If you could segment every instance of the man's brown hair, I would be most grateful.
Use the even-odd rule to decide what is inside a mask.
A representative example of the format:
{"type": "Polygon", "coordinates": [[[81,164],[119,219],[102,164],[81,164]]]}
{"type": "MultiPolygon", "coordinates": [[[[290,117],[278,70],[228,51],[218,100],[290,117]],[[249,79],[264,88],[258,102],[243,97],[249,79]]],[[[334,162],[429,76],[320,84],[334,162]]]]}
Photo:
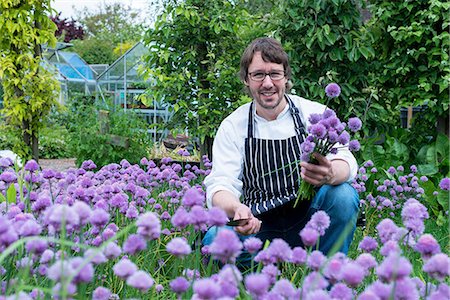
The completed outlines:
{"type": "Polygon", "coordinates": [[[252,61],[253,57],[256,52],[261,52],[262,59],[267,62],[282,64],[284,68],[286,79],[290,80],[292,73],[291,67],[290,67],[287,53],[284,50],[280,42],[273,38],[267,37],[262,37],[254,40],[245,50],[241,58],[240,65],[240,73],[239,71],[240,79],[244,82],[246,82],[248,74],[248,68],[252,61]]]}

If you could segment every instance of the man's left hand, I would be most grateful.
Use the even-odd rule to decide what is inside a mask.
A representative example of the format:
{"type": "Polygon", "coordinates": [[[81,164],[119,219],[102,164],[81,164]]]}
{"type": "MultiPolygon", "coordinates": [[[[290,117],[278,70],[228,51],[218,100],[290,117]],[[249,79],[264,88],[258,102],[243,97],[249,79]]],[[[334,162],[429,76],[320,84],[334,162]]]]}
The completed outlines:
{"type": "Polygon", "coordinates": [[[318,163],[319,164],[315,164],[302,161],[300,164],[301,168],[301,175],[302,179],[311,184],[315,186],[319,187],[325,184],[333,184],[333,179],[335,176],[333,167],[331,161],[325,157],[317,153],[313,154],[318,163]]]}

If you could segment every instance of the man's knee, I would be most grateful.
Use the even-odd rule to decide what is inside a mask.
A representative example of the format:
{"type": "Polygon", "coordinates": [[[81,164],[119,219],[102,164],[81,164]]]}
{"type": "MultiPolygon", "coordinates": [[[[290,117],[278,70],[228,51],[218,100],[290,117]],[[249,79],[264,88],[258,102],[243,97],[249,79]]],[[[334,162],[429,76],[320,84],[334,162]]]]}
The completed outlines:
{"type": "Polygon", "coordinates": [[[317,195],[318,196],[317,203],[313,204],[317,210],[325,210],[328,214],[332,214],[347,220],[357,214],[359,207],[359,199],[358,195],[356,191],[349,183],[344,183],[336,186],[325,185],[320,188],[317,195]]]}

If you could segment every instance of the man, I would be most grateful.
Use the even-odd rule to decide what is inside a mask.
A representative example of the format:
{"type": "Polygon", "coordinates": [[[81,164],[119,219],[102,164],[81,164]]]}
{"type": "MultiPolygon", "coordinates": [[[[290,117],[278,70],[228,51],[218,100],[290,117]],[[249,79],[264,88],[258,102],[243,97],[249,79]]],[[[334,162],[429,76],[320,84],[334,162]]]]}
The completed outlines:
{"type": "MultiPolygon", "coordinates": [[[[302,136],[309,124],[308,118],[311,113],[323,113],[326,108],[322,104],[287,94],[290,87],[291,70],[286,53],[279,42],[272,38],[258,38],[251,43],[243,53],[240,66],[240,77],[252,97],[253,101],[242,106],[224,119],[219,128],[213,144],[213,163],[212,172],[205,179],[208,206],[216,206],[222,208],[230,219],[249,219],[245,224],[235,227],[236,232],[243,236],[254,235],[264,241],[282,237],[292,247],[302,245],[299,233],[314,212],[322,209],[330,216],[331,222],[330,227],[320,241],[319,248],[323,253],[327,254],[344,233],[343,242],[340,251],[346,253],[355,230],[359,201],[357,193],[348,182],[357,174],[357,161],[346,147],[339,149],[337,154],[331,154],[326,157],[317,155],[318,165],[304,162],[300,162],[300,168],[293,167],[300,161],[302,136]],[[294,209],[293,204],[296,198],[300,179],[312,184],[318,189],[313,201],[300,201],[294,209]]],[[[209,230],[205,237],[204,244],[211,243],[215,230],[209,230]]]]}

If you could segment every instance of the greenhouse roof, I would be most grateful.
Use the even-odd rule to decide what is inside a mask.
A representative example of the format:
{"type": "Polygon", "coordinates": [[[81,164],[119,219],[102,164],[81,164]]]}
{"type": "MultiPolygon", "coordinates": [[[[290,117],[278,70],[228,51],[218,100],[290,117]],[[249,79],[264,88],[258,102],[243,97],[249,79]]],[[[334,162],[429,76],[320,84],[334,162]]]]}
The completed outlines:
{"type": "Polygon", "coordinates": [[[95,81],[95,73],[90,67],[77,53],[73,52],[61,51],[61,50],[70,46],[70,44],[58,43],[57,47],[53,48],[47,48],[46,54],[45,56],[48,62],[56,67],[60,76],[66,80],[71,81],[95,81]]]}
{"type": "Polygon", "coordinates": [[[111,82],[124,80],[123,79],[126,74],[127,79],[133,81],[140,77],[138,74],[137,69],[138,65],[142,63],[142,56],[146,54],[149,50],[140,42],[136,44],[126,52],[102,73],[98,77],[98,82],[111,82]]]}

